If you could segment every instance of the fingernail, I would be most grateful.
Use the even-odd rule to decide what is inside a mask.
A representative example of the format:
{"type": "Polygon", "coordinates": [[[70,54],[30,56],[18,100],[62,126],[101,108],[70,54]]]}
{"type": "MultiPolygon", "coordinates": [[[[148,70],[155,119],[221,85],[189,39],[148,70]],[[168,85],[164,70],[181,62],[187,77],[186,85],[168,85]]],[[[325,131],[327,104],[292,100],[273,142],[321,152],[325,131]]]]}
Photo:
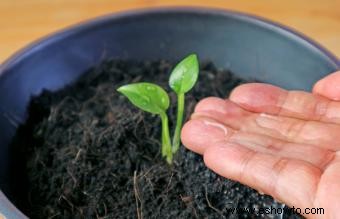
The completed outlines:
{"type": "Polygon", "coordinates": [[[210,120],[202,120],[203,124],[208,127],[212,127],[219,130],[220,132],[221,130],[224,134],[224,136],[227,136],[228,134],[228,130],[223,124],[210,120]]]}

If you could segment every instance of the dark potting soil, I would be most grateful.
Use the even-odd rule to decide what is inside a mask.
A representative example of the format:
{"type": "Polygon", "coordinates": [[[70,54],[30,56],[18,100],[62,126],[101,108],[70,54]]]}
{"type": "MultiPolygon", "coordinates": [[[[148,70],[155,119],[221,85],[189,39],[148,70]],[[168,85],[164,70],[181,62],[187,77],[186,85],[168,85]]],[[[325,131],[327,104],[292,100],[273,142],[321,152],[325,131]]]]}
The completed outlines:
{"type": "MultiPolygon", "coordinates": [[[[187,150],[182,146],[171,167],[160,156],[160,118],[138,110],[124,97],[116,92],[116,88],[122,85],[140,81],[152,82],[168,88],[167,82],[173,65],[165,61],[143,62],[110,60],[92,69],[74,84],[56,93],[46,91],[40,96],[33,99],[30,106],[28,122],[20,128],[12,144],[14,159],[12,187],[16,194],[16,203],[22,211],[32,218],[183,218],[272,218],[271,215],[257,215],[245,212],[236,214],[229,213],[227,208],[261,208],[280,207],[271,197],[260,194],[250,188],[217,175],[205,167],[202,157],[187,150]]],[[[218,70],[210,63],[201,64],[201,71],[197,85],[186,95],[186,118],[190,115],[196,103],[201,99],[208,96],[226,97],[230,90],[244,81],[225,70],[218,70]]],[[[172,106],[169,111],[170,121],[175,121],[175,96],[171,94],[172,106]]]]}

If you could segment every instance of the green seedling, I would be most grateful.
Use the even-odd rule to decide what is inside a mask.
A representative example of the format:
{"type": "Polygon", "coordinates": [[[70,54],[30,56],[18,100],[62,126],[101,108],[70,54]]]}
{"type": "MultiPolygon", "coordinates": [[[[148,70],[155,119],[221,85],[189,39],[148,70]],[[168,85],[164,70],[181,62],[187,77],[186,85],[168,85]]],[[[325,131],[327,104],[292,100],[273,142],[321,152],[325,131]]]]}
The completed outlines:
{"type": "Polygon", "coordinates": [[[163,156],[170,165],[172,163],[173,155],[178,151],[180,144],[180,135],[183,122],[185,99],[185,93],[191,90],[197,81],[199,70],[199,65],[197,57],[195,54],[191,54],[176,65],[171,74],[169,80],[169,85],[173,91],[177,94],[178,105],[177,106],[177,119],[173,137],[171,142],[170,136],[169,125],[167,113],[170,103],[169,97],[165,90],[159,86],[155,84],[143,82],[130,84],[122,86],[117,90],[128,98],[132,104],[145,111],[150,113],[159,115],[162,123],[162,132],[161,137],[162,147],[161,151],[163,156]]]}

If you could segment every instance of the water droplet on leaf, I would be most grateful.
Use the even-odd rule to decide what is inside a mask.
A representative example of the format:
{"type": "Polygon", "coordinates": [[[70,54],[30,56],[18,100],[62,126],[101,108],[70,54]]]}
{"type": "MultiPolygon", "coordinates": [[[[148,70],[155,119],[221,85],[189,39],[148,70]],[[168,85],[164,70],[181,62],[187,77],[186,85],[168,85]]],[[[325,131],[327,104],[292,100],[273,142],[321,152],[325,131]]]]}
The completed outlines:
{"type": "Polygon", "coordinates": [[[154,87],[148,86],[145,88],[150,91],[154,91],[156,89],[154,87]]]}

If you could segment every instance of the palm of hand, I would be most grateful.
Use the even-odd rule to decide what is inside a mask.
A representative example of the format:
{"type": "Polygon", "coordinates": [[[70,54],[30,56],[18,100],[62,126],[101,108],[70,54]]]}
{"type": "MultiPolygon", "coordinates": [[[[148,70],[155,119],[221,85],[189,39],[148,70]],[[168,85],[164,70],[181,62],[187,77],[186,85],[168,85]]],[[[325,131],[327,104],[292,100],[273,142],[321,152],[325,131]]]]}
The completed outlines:
{"type": "Polygon", "coordinates": [[[298,91],[287,91],[267,84],[246,84],[235,89],[228,100],[213,97],[202,100],[197,106],[191,120],[182,129],[182,141],[189,149],[204,155],[204,160],[207,166],[219,174],[228,178],[239,181],[260,191],[270,195],[292,207],[307,208],[325,208],[325,215],[308,215],[311,217],[336,218],[336,209],[340,209],[340,101],[340,86],[340,72],[337,72],[320,81],[315,85],[313,93],[298,91]]]}

